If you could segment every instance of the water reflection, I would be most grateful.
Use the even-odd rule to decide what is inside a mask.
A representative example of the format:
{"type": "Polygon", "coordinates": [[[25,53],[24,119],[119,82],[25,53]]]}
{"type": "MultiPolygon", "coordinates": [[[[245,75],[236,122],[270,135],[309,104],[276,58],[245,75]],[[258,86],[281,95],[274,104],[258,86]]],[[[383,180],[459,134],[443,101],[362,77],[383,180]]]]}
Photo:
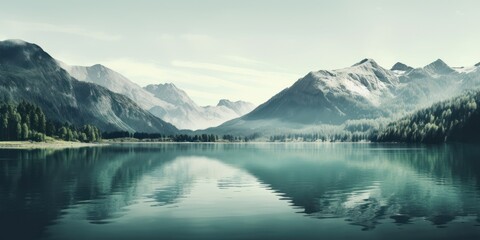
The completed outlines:
{"type": "Polygon", "coordinates": [[[418,147],[406,146],[401,148],[391,145],[347,145],[311,146],[301,153],[292,153],[287,146],[279,146],[273,151],[277,153],[286,150],[282,154],[278,154],[276,161],[267,161],[260,164],[255,160],[242,162],[242,166],[261,180],[291,199],[293,205],[303,208],[303,213],[310,217],[321,218],[343,217],[353,224],[364,226],[364,230],[373,229],[382,220],[390,218],[399,224],[409,223],[410,218],[421,217],[436,225],[444,225],[458,217],[479,216],[480,208],[478,189],[480,167],[478,161],[480,154],[473,146],[428,146],[418,147]]]}
{"type": "MultiPolygon", "coordinates": [[[[171,221],[181,219],[188,220],[197,231],[204,233],[212,230],[210,225],[217,219],[236,217],[247,218],[261,226],[260,222],[286,218],[291,222],[289,226],[295,230],[293,222],[300,222],[297,216],[305,216],[325,223],[332,219],[343,219],[337,225],[359,225],[360,229],[373,231],[381,224],[392,224],[405,227],[418,225],[418,219],[439,227],[446,227],[455,222],[466,222],[471,228],[480,223],[480,161],[480,150],[468,145],[419,146],[362,144],[175,144],[152,144],[57,150],[0,150],[0,224],[4,235],[22,239],[58,236],[69,237],[64,229],[85,227],[83,223],[110,225],[131,223],[143,218],[171,221]]],[[[223,228],[240,228],[231,223],[223,228]]],[[[161,233],[174,230],[164,228],[161,233]]],[[[216,224],[228,224],[224,221],[216,224]]]]}
{"type": "Polygon", "coordinates": [[[123,207],[132,203],[136,197],[135,192],[136,182],[146,173],[172,159],[167,153],[164,158],[156,156],[159,151],[149,151],[144,149],[120,148],[82,148],[57,151],[46,150],[18,151],[9,150],[0,152],[2,156],[10,156],[0,162],[0,209],[1,215],[0,224],[5,227],[5,231],[15,234],[23,234],[20,238],[40,237],[46,225],[52,224],[63,214],[62,210],[74,207],[78,204],[83,206],[87,220],[96,223],[103,223],[107,220],[121,216],[123,207]],[[24,227],[29,225],[29,231],[23,231],[24,227]]]}

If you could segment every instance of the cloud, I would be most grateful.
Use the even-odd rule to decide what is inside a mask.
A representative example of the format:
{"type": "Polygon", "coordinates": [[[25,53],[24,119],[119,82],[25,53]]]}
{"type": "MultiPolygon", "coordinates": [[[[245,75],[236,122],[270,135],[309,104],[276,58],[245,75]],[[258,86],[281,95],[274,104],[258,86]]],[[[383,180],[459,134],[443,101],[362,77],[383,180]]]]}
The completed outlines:
{"type": "Polygon", "coordinates": [[[181,61],[176,60],[172,62],[172,66],[186,68],[201,70],[205,70],[215,72],[220,72],[230,74],[234,77],[238,79],[243,79],[244,82],[253,82],[263,84],[270,84],[290,82],[298,76],[293,74],[275,71],[267,71],[257,70],[252,68],[248,68],[208,63],[201,62],[181,61]]]}
{"type": "Polygon", "coordinates": [[[208,35],[204,34],[196,34],[188,33],[186,34],[182,34],[181,33],[180,38],[185,40],[187,41],[196,42],[209,42],[214,40],[213,38],[208,35]]]}
{"type": "Polygon", "coordinates": [[[154,81],[160,80],[165,74],[163,70],[155,64],[151,63],[135,61],[127,58],[123,58],[119,59],[114,59],[101,62],[106,66],[113,69],[118,72],[125,75],[141,85],[144,85],[152,83],[150,79],[154,79],[154,81]]]}
{"type": "Polygon", "coordinates": [[[173,34],[163,33],[156,36],[156,40],[163,41],[177,41],[182,40],[180,41],[199,42],[210,42],[215,40],[210,36],[205,34],[195,34],[191,33],[179,34],[173,34]]]}
{"type": "MultiPolygon", "coordinates": [[[[280,71],[259,70],[254,68],[250,68],[242,67],[211,63],[186,61],[180,61],[172,61],[172,66],[182,69],[192,71],[192,73],[207,73],[210,75],[219,77],[233,83],[237,83],[240,87],[236,88],[224,88],[223,91],[217,93],[219,98],[238,99],[250,101],[256,104],[259,104],[267,100],[275,94],[287,87],[288,87],[300,77],[296,74],[293,74],[280,71]]],[[[253,61],[248,61],[253,64],[255,63],[259,64],[259,62],[253,61]]],[[[261,68],[268,69],[266,67],[261,68]]]]}
{"type": "Polygon", "coordinates": [[[266,66],[270,65],[264,62],[252,59],[239,56],[235,56],[229,55],[228,56],[224,56],[225,59],[235,62],[243,64],[245,64],[253,66],[266,66]]]}
{"type": "Polygon", "coordinates": [[[77,26],[73,26],[69,25],[70,26],[55,24],[46,23],[34,22],[36,23],[31,22],[9,21],[1,21],[2,25],[5,25],[15,30],[25,31],[29,32],[33,31],[46,32],[50,32],[68,34],[75,35],[98,40],[105,41],[116,41],[121,39],[121,36],[119,35],[112,34],[101,31],[95,31],[88,29],[81,28],[77,26]]]}
{"type": "Polygon", "coordinates": [[[216,103],[222,98],[218,96],[220,95],[210,93],[208,92],[191,89],[189,89],[188,88],[187,93],[191,98],[198,100],[204,100],[200,105],[204,106],[209,105],[216,105],[216,103]]]}
{"type": "Polygon", "coordinates": [[[104,61],[103,64],[123,74],[140,85],[144,86],[150,84],[170,82],[179,83],[183,83],[191,85],[208,86],[219,86],[233,88],[243,88],[243,85],[207,75],[191,73],[187,71],[179,71],[168,67],[162,66],[149,62],[143,62],[125,58],[119,59],[104,61]]]}

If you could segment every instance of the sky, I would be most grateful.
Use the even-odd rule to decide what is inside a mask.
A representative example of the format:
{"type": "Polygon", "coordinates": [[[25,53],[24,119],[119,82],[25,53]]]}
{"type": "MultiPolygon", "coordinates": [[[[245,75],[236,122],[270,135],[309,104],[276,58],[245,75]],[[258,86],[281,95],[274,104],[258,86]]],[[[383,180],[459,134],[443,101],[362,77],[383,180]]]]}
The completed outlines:
{"type": "Polygon", "coordinates": [[[3,0],[0,9],[0,40],[11,39],[20,39],[37,44],[54,57],[71,65],[91,65],[99,63],[116,70],[141,86],[171,82],[188,93],[192,99],[200,105],[216,105],[219,99],[244,100],[257,104],[262,103],[309,72],[324,69],[330,70],[347,67],[366,58],[372,58],[383,67],[388,68],[399,61],[414,67],[421,67],[440,58],[451,66],[470,66],[480,62],[480,33],[478,25],[480,21],[480,1],[468,0],[449,1],[443,0],[404,1],[373,0],[297,1],[285,0],[280,1],[180,0],[91,1],[54,0],[30,1],[21,0],[9,1],[3,0]]]}

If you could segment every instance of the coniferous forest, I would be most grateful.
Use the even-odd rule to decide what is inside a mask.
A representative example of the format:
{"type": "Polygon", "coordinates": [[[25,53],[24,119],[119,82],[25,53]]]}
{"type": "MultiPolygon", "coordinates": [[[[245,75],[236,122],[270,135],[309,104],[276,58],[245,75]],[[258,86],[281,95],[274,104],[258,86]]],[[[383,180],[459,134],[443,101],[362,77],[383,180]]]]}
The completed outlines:
{"type": "Polygon", "coordinates": [[[416,142],[429,143],[452,142],[477,142],[480,140],[479,136],[480,130],[480,112],[478,108],[480,101],[480,91],[474,92],[471,91],[452,99],[435,104],[428,108],[420,110],[408,116],[404,117],[397,121],[392,122],[373,139],[374,141],[387,142],[416,142]]]}
{"type": "Polygon", "coordinates": [[[95,126],[87,125],[79,128],[75,126],[65,123],[63,124],[47,119],[43,111],[38,106],[24,101],[18,104],[8,103],[0,103],[0,140],[7,141],[18,141],[22,140],[41,141],[45,141],[46,137],[47,136],[68,141],[93,142],[98,142],[101,138],[100,131],[95,126]]]}

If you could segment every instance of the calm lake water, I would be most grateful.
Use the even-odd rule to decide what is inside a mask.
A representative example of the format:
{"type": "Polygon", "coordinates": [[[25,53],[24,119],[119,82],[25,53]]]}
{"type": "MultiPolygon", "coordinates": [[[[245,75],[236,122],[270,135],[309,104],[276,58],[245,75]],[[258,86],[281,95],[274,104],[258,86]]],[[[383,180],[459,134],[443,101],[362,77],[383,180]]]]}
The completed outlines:
{"type": "Polygon", "coordinates": [[[293,144],[139,144],[60,150],[0,150],[0,239],[276,239],[330,239],[334,238],[369,239],[480,239],[480,147],[473,145],[451,145],[429,146],[422,145],[336,144],[293,144]]]}

